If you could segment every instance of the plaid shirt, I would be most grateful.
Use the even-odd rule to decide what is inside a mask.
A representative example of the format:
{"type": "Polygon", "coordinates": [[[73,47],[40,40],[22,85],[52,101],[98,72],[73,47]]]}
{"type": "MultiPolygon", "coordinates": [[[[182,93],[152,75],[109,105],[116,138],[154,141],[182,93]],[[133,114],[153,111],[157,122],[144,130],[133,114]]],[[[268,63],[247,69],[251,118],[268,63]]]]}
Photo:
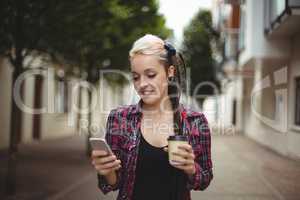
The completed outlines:
{"type": "MultiPolygon", "coordinates": [[[[108,117],[106,127],[106,135],[105,137],[107,142],[116,156],[121,160],[122,167],[117,172],[117,182],[115,185],[111,185],[106,181],[105,177],[98,174],[98,185],[101,190],[105,194],[111,191],[119,190],[119,192],[117,200],[131,200],[135,178],[135,172],[137,161],[139,147],[140,137],[138,130],[141,124],[142,112],[141,105],[142,101],[140,100],[138,104],[126,106],[122,106],[112,110],[111,111],[108,117]]],[[[186,108],[181,103],[179,107],[183,123],[183,131],[189,135],[189,142],[193,149],[195,156],[195,162],[196,172],[193,176],[188,176],[188,182],[185,193],[185,200],[190,200],[190,190],[203,190],[207,188],[213,177],[211,155],[211,141],[210,130],[206,118],[202,113],[196,112],[186,108]]]]}

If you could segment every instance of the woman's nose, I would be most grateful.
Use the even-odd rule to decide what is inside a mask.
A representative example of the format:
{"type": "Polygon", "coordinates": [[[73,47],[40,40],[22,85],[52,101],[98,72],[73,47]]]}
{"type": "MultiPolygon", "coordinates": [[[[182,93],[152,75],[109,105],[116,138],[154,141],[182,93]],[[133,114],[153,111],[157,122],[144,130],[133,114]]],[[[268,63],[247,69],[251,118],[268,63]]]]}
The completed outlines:
{"type": "Polygon", "coordinates": [[[148,85],[148,81],[145,79],[147,78],[141,77],[140,82],[140,88],[143,88],[147,86],[148,85]]]}

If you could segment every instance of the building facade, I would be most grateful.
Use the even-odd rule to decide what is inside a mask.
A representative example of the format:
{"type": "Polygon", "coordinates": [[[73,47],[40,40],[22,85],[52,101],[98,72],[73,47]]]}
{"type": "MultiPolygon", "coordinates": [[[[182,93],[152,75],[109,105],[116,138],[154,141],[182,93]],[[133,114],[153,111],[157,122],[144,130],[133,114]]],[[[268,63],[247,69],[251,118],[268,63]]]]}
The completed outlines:
{"type": "Polygon", "coordinates": [[[104,131],[106,118],[110,110],[115,107],[120,105],[129,104],[137,101],[135,92],[133,88],[130,84],[125,84],[121,86],[109,84],[104,78],[93,85],[90,84],[85,81],[74,76],[66,76],[63,68],[50,63],[43,63],[40,58],[31,58],[30,69],[26,69],[19,78],[19,82],[12,86],[12,75],[13,69],[9,62],[6,58],[0,57],[0,93],[1,91],[0,106],[1,110],[0,115],[0,150],[8,149],[10,140],[10,123],[12,96],[11,93],[13,86],[15,93],[14,100],[18,102],[18,106],[22,109],[21,132],[18,137],[20,143],[26,144],[27,143],[37,142],[41,140],[58,139],[78,135],[87,135],[89,130],[92,135],[104,136],[104,131]],[[91,119],[91,123],[87,122],[91,119]],[[91,104],[91,109],[88,108],[91,104]]]}
{"type": "Polygon", "coordinates": [[[231,21],[239,21],[238,40],[238,44],[231,48],[236,58],[230,57],[228,53],[224,53],[223,61],[223,68],[226,73],[231,86],[235,88],[234,92],[224,88],[225,95],[234,96],[236,123],[237,130],[269,148],[274,150],[283,155],[298,159],[300,159],[300,122],[299,124],[300,108],[299,84],[300,76],[300,1],[294,0],[239,0],[228,0],[226,1],[218,1],[216,5],[229,7],[229,14],[225,15],[221,20],[215,20],[217,24],[228,24],[227,29],[218,29],[224,33],[224,40],[229,46],[233,45],[230,30],[233,25],[231,21]],[[240,16],[234,20],[234,16],[240,16]]]}

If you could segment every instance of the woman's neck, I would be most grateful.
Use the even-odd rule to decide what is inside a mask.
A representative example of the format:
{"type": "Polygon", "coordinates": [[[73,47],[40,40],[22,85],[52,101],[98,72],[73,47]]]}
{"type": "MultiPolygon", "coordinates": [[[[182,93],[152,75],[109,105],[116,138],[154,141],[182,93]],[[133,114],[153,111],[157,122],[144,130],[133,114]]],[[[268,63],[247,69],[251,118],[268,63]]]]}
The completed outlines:
{"type": "Polygon", "coordinates": [[[172,112],[172,107],[171,102],[169,98],[166,99],[166,100],[158,102],[159,103],[153,104],[147,104],[143,103],[142,110],[143,108],[143,112],[144,112],[151,115],[162,115],[166,113],[167,112],[172,112]]]}

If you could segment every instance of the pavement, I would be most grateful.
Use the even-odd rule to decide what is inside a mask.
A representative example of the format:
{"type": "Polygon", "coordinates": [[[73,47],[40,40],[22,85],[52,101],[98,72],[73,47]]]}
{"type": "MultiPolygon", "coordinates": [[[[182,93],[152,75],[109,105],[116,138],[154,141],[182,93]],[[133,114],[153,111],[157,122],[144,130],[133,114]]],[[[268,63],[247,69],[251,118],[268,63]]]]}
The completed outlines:
{"type": "MultiPolygon", "coordinates": [[[[212,156],[214,167],[214,178],[207,190],[203,191],[192,191],[193,200],[282,200],[300,200],[300,161],[291,160],[261,146],[248,138],[241,135],[229,136],[219,136],[213,135],[212,140],[212,156]]],[[[20,145],[18,158],[17,179],[17,195],[13,197],[8,197],[4,195],[4,184],[6,169],[6,152],[0,152],[0,199],[34,200],[110,200],[116,199],[117,193],[111,193],[105,196],[101,192],[97,187],[96,174],[91,165],[89,159],[85,154],[85,138],[77,136],[68,138],[38,142],[26,145],[20,145]]]]}
{"type": "Polygon", "coordinates": [[[300,161],[291,160],[276,153],[258,144],[245,136],[237,135],[235,136],[213,136],[212,141],[212,156],[214,167],[214,178],[208,189],[203,192],[194,192],[194,199],[209,200],[207,199],[220,200],[300,200],[300,161]]]}

